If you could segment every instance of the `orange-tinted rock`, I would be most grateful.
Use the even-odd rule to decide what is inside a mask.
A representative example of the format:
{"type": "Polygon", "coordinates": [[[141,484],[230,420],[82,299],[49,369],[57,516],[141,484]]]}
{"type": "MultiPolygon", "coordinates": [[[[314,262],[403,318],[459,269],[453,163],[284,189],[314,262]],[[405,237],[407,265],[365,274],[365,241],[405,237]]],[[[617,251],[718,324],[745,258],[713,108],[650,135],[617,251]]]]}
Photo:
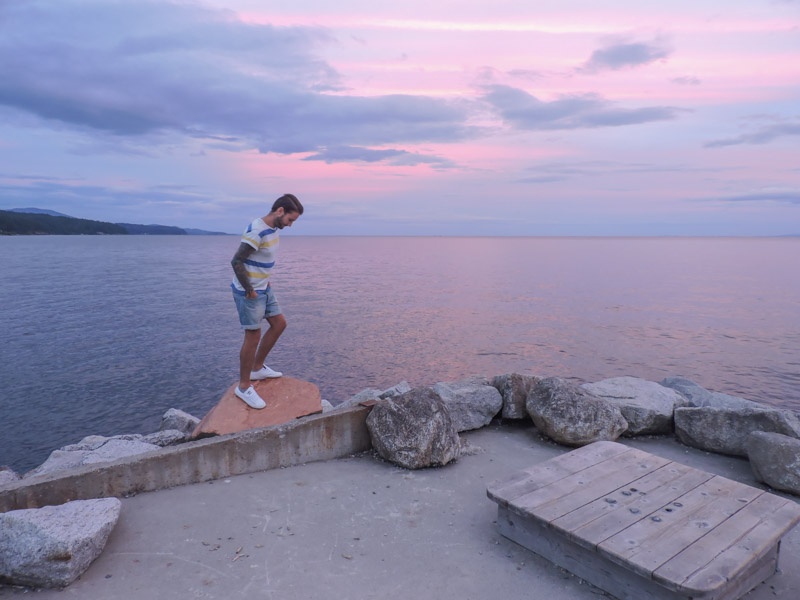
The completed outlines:
{"type": "Polygon", "coordinates": [[[278,378],[251,382],[258,393],[266,403],[266,407],[262,409],[254,409],[248,406],[234,394],[235,384],[228,389],[218,403],[202,420],[192,434],[192,438],[216,434],[220,435],[284,423],[305,415],[321,412],[321,396],[318,388],[314,384],[285,376],[278,378]]]}

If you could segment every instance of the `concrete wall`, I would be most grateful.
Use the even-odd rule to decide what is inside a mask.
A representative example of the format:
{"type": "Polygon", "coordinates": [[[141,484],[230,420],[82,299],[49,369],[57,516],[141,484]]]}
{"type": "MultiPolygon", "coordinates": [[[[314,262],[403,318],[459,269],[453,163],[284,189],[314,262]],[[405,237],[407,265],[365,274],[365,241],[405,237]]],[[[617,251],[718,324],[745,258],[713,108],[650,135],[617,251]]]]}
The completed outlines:
{"type": "Polygon", "coordinates": [[[286,424],[199,440],[98,465],[90,465],[17,481],[0,488],[0,512],[60,504],[73,500],[127,495],[216,479],[241,474],[316,461],[328,460],[367,450],[372,447],[365,420],[371,408],[358,406],[351,408],[303,418],[286,424]]]}

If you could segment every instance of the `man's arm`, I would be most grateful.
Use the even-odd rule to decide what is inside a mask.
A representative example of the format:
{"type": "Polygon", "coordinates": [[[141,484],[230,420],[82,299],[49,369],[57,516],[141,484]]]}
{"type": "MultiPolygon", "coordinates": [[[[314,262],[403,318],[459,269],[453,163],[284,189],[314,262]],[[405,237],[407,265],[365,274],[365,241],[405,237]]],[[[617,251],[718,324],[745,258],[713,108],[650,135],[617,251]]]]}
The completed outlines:
{"type": "Polygon", "coordinates": [[[247,298],[255,298],[257,295],[251,284],[247,275],[244,261],[252,255],[255,251],[254,247],[242,242],[239,247],[231,262],[236,278],[245,290],[247,298]]]}

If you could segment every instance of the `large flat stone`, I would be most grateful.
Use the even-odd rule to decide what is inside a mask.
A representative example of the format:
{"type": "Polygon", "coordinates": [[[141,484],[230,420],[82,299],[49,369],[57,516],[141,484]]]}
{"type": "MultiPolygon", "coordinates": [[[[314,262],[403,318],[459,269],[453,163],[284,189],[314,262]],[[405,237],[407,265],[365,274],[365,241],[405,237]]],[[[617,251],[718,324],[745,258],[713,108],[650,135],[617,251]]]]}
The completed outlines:
{"type": "Polygon", "coordinates": [[[625,432],[626,436],[641,435],[659,435],[672,433],[673,428],[673,417],[675,408],[687,405],[688,401],[678,391],[644,379],[627,376],[622,376],[603,380],[595,383],[582,384],[582,388],[618,407],[628,424],[628,428],[625,432]]]}
{"type": "Polygon", "coordinates": [[[72,582],[83,573],[102,551],[110,533],[116,524],[120,513],[121,501],[115,498],[70,501],[62,505],[11,511],[0,515],[0,582],[37,587],[64,587],[72,582]]]}
{"type": "Polygon", "coordinates": [[[210,435],[221,435],[285,423],[299,417],[321,412],[322,408],[320,391],[314,384],[289,377],[285,377],[252,382],[257,392],[265,401],[267,406],[262,409],[252,409],[234,394],[235,383],[228,389],[218,403],[201,421],[192,434],[193,439],[210,435]]]}

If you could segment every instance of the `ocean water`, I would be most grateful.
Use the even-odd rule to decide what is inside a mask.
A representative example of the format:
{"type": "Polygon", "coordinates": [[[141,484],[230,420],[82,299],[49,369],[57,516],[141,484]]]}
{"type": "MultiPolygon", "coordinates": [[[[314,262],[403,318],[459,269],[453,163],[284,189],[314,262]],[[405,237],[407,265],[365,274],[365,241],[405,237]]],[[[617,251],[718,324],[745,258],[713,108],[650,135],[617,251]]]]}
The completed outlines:
{"type": "MultiPolygon", "coordinates": [[[[516,371],[589,382],[625,374],[657,381],[672,375],[686,376],[708,388],[783,407],[800,409],[800,278],[797,274],[800,238],[490,238],[306,237],[285,233],[273,284],[289,325],[268,362],[275,368],[318,385],[324,397],[335,404],[366,387],[383,389],[406,379],[413,386],[453,380],[476,374],[493,375],[516,371]]],[[[237,378],[241,333],[230,291],[230,259],[239,243],[238,236],[35,236],[0,238],[0,462],[23,472],[43,462],[51,450],[91,434],[146,433],[157,430],[162,414],[172,406],[202,417],[237,378]]]]}

